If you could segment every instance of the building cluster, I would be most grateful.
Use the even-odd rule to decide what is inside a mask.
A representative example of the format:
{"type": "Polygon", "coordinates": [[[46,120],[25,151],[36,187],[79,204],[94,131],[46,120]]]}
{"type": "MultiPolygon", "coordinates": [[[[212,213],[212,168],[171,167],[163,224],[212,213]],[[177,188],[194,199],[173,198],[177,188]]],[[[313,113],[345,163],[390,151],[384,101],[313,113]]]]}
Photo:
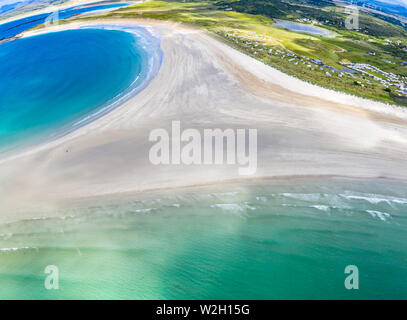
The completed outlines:
{"type": "Polygon", "coordinates": [[[316,20],[312,20],[308,18],[300,18],[296,20],[300,23],[307,23],[321,25],[323,24],[321,23],[320,22],[316,20]]]}
{"type": "Polygon", "coordinates": [[[340,64],[349,69],[359,73],[381,83],[384,87],[388,88],[392,87],[392,86],[396,88],[399,94],[407,96],[407,77],[384,71],[377,67],[373,66],[369,64],[355,63],[342,63],[340,64]]]}
{"type": "MultiPolygon", "coordinates": [[[[344,77],[354,78],[356,83],[363,87],[367,84],[371,85],[373,81],[379,82],[386,88],[393,88],[400,95],[407,96],[407,77],[384,71],[379,68],[369,64],[355,63],[339,63],[343,66],[342,70],[329,65],[320,60],[307,57],[303,55],[299,55],[287,49],[277,46],[270,47],[264,43],[267,37],[255,33],[242,36],[236,33],[221,32],[221,34],[238,44],[242,45],[251,51],[255,55],[265,54],[272,55],[284,60],[288,63],[295,65],[302,65],[313,70],[323,71],[328,78],[335,75],[341,78],[344,77]]],[[[385,63],[396,64],[387,59],[385,63]]],[[[376,55],[373,51],[369,54],[376,55]]]]}

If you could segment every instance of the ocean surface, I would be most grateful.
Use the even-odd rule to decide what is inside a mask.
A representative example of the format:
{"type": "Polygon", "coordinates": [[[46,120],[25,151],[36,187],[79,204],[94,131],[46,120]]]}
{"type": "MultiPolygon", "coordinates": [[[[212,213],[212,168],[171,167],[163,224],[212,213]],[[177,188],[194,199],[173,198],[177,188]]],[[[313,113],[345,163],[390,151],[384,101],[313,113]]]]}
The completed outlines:
{"type": "Polygon", "coordinates": [[[38,218],[0,226],[0,298],[47,299],[306,299],[407,299],[407,185],[400,182],[381,180],[311,179],[288,179],[253,183],[220,185],[125,196],[95,201],[72,203],[52,213],[56,217],[46,218],[42,212],[33,215],[38,218]],[[47,275],[43,272],[49,264],[59,269],[59,290],[45,290],[44,283],[47,275]],[[359,271],[359,290],[345,289],[345,267],[355,265],[359,271]]]}
{"type": "Polygon", "coordinates": [[[99,28],[70,30],[39,35],[0,44],[0,152],[14,148],[51,139],[78,127],[113,108],[145,85],[154,74],[154,66],[159,67],[159,41],[142,28],[130,28],[126,30],[112,30],[107,26],[99,26],[99,28]]]}
{"type": "Polygon", "coordinates": [[[306,24],[297,23],[289,21],[281,20],[276,20],[275,24],[273,25],[279,26],[292,31],[304,33],[308,33],[316,35],[327,35],[331,33],[331,31],[322,28],[316,27],[312,25],[306,24]]]}
{"type": "Polygon", "coordinates": [[[0,25],[0,40],[12,37],[24,31],[32,28],[47,21],[51,23],[51,19],[65,19],[77,15],[90,12],[118,8],[130,5],[126,3],[118,3],[116,4],[97,5],[91,6],[77,6],[61,10],[31,16],[1,24],[0,25]]]}

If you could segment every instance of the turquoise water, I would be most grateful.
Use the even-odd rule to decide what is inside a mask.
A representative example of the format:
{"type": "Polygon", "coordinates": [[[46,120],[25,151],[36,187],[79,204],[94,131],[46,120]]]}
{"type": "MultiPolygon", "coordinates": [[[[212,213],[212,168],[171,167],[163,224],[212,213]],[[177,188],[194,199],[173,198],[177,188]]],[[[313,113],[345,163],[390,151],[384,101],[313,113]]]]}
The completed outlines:
{"type": "Polygon", "coordinates": [[[58,217],[45,218],[38,212],[37,218],[0,226],[0,298],[49,299],[75,298],[174,299],[340,299],[407,299],[407,184],[382,180],[299,180],[291,179],[265,182],[206,187],[141,195],[133,195],[95,201],[73,203],[57,212],[58,217]],[[44,269],[48,264],[59,267],[59,290],[44,290],[44,269]],[[356,265],[359,270],[359,290],[348,291],[344,285],[346,265],[356,265]]]}
{"type": "Polygon", "coordinates": [[[316,35],[327,35],[331,33],[331,31],[322,28],[316,27],[312,25],[297,23],[289,21],[280,20],[276,20],[276,22],[274,25],[282,27],[289,30],[297,32],[308,33],[316,35]]]}
{"type": "Polygon", "coordinates": [[[142,35],[141,28],[138,35],[118,30],[94,29],[78,29],[40,35],[4,43],[0,47],[0,150],[25,143],[53,138],[64,132],[72,130],[84,123],[84,119],[91,120],[92,116],[106,111],[117,102],[124,99],[131,91],[145,83],[151,73],[154,56],[157,49],[157,44],[146,47],[147,36],[142,35]]]}

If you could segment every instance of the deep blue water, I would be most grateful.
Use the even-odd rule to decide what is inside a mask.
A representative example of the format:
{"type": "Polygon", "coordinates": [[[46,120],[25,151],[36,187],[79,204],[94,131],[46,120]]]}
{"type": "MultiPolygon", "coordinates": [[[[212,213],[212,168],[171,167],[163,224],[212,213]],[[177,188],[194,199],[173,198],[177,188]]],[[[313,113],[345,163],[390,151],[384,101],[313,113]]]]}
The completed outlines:
{"type": "Polygon", "coordinates": [[[3,43],[0,48],[0,150],[8,148],[18,142],[26,142],[40,138],[51,138],[65,130],[73,130],[77,122],[118,101],[145,81],[151,67],[149,54],[144,48],[143,40],[130,33],[117,30],[89,29],[80,29],[50,33],[3,43]]]}
{"type": "MultiPolygon", "coordinates": [[[[24,31],[34,27],[45,22],[47,18],[52,13],[44,13],[24,18],[6,23],[0,25],[0,40],[3,39],[12,37],[24,31]]],[[[58,11],[58,19],[64,19],[80,14],[93,11],[113,8],[117,8],[129,5],[125,3],[120,3],[116,4],[100,5],[86,7],[82,6],[78,6],[58,11]]]]}

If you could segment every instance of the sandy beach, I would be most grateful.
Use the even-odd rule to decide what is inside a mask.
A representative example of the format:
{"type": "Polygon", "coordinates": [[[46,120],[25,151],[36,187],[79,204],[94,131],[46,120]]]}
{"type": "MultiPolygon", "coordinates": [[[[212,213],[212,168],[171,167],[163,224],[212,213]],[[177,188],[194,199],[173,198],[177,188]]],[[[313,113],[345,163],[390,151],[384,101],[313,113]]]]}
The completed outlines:
{"type": "Polygon", "coordinates": [[[135,192],[242,180],[235,165],[168,165],[156,166],[150,163],[148,155],[152,144],[149,140],[150,131],[157,128],[165,128],[169,131],[173,120],[181,121],[181,127],[202,130],[206,128],[254,128],[258,130],[258,168],[256,174],[247,179],[305,176],[342,176],[358,178],[383,178],[407,180],[407,113],[405,109],[362,99],[314,86],[282,73],[226,45],[203,31],[172,23],[142,20],[104,20],[82,23],[73,23],[25,33],[25,37],[41,33],[95,25],[141,25],[160,35],[163,61],[158,74],[145,89],[129,101],[102,117],[57,140],[0,159],[0,222],[29,218],[41,212],[55,214],[53,209],[75,199],[114,195],[126,192],[135,192]]]}

